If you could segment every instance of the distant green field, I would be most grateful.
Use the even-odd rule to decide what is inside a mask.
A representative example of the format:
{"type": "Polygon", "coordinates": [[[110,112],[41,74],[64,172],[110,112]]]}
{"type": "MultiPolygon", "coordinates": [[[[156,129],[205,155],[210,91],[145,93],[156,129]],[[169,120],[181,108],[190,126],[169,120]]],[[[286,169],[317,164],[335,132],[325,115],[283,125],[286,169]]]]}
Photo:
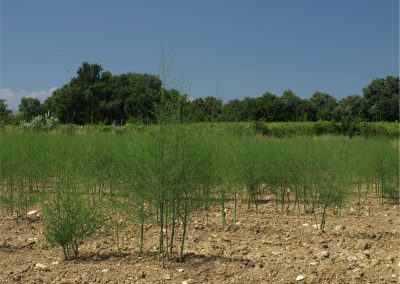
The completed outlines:
{"type": "MultiPolygon", "coordinates": [[[[190,125],[194,128],[228,130],[233,127],[239,127],[241,131],[254,133],[267,136],[280,137],[327,135],[375,137],[400,138],[400,124],[397,122],[355,122],[351,123],[339,122],[321,121],[319,122],[237,122],[239,123],[225,122],[191,123],[190,125]]],[[[128,123],[122,126],[98,125],[87,125],[83,126],[73,125],[61,125],[51,131],[56,132],[71,133],[75,132],[82,133],[109,132],[113,132],[118,134],[127,133],[134,131],[140,131],[153,125],[148,126],[128,123]]],[[[7,125],[2,127],[4,132],[16,132],[25,130],[22,126],[11,126],[7,125]]]]}

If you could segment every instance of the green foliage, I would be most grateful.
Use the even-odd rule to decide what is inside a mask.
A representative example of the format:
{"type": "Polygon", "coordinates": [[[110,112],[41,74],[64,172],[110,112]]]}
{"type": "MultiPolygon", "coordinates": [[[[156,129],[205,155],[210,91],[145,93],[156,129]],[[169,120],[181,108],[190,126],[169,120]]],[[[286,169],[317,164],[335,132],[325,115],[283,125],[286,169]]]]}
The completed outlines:
{"type": "Polygon", "coordinates": [[[6,104],[4,99],[0,99],[0,125],[3,125],[7,123],[10,123],[11,119],[12,111],[8,109],[7,104],[6,104]]]}
{"type": "MultiPolygon", "coordinates": [[[[30,98],[23,98],[19,108],[21,119],[28,121],[46,111],[57,118],[62,124],[74,124],[83,125],[90,124],[123,125],[127,123],[144,124],[157,124],[157,110],[166,106],[180,112],[180,121],[201,122],[212,122],[223,121],[227,122],[262,121],[270,122],[317,121],[355,122],[364,121],[399,121],[399,78],[392,76],[374,79],[370,84],[363,89],[363,96],[351,95],[342,99],[338,103],[335,98],[325,92],[316,92],[308,99],[299,98],[292,90],[285,90],[281,96],[266,92],[258,97],[247,96],[240,100],[236,98],[225,103],[219,98],[208,96],[190,101],[187,95],[174,89],[166,89],[164,85],[167,78],[161,78],[155,75],[134,73],[130,72],[118,75],[113,75],[108,71],[104,71],[99,64],[91,64],[85,62],[78,68],[76,76],[68,83],[54,91],[52,95],[42,105],[38,99],[30,98]]],[[[10,122],[8,113],[3,102],[0,106],[0,121],[10,122]]]]}
{"type": "Polygon", "coordinates": [[[199,122],[216,121],[220,121],[223,109],[223,101],[214,97],[208,96],[205,99],[201,98],[194,99],[190,104],[188,111],[189,115],[189,120],[199,122]]]}
{"type": "Polygon", "coordinates": [[[315,135],[322,135],[333,134],[337,134],[338,132],[337,124],[333,122],[327,121],[317,121],[313,126],[315,135]]]}
{"type": "Polygon", "coordinates": [[[147,124],[156,122],[156,110],[164,98],[169,98],[176,100],[176,97],[186,98],[178,92],[168,91],[163,92],[161,80],[156,76],[148,74],[128,73],[114,76],[108,71],[102,73],[102,67],[97,64],[90,64],[85,61],[78,70],[76,77],[72,79],[69,83],[58,89],[45,102],[46,109],[52,114],[56,115],[61,123],[66,124],[95,124],[99,123],[110,124],[122,124],[129,122],[147,124]]]}
{"type": "Polygon", "coordinates": [[[365,98],[355,95],[351,95],[346,97],[339,101],[338,106],[334,109],[332,114],[335,121],[356,121],[363,120],[367,118],[367,107],[365,98]]]}
{"type": "Polygon", "coordinates": [[[253,129],[256,134],[259,134],[265,136],[270,134],[270,131],[266,123],[265,123],[258,121],[256,121],[252,123],[253,129]]]}
{"type": "Polygon", "coordinates": [[[310,99],[310,102],[315,112],[315,116],[314,118],[308,117],[308,119],[319,121],[321,120],[328,121],[332,119],[332,114],[337,105],[336,99],[330,95],[326,93],[320,92],[315,92],[310,99]]]}
{"type": "Polygon", "coordinates": [[[363,89],[364,97],[366,102],[368,114],[368,118],[373,121],[399,121],[399,103],[400,99],[399,84],[399,77],[388,76],[385,78],[378,78],[373,80],[368,86],[363,89]]]}
{"type": "Polygon", "coordinates": [[[51,244],[61,246],[67,259],[77,257],[79,245],[93,234],[106,221],[111,234],[115,228],[117,236],[123,225],[132,222],[134,239],[139,241],[139,254],[147,249],[145,224],[153,224],[159,231],[158,255],[161,261],[175,257],[184,262],[184,247],[189,231],[192,212],[206,218],[213,207],[220,209],[222,226],[236,223],[236,209],[239,202],[247,203],[250,210],[257,210],[259,204],[268,196],[274,195],[277,208],[283,212],[296,210],[313,215],[322,230],[329,227],[328,221],[332,214],[339,214],[351,198],[356,197],[360,212],[369,198],[376,196],[382,202],[398,202],[399,182],[398,138],[392,139],[384,136],[374,137],[371,132],[398,128],[398,124],[380,123],[357,123],[354,134],[364,130],[370,137],[348,137],[332,135],[343,130],[341,124],[334,122],[302,123],[267,123],[263,122],[247,123],[172,123],[180,115],[168,108],[158,110],[159,124],[146,126],[129,124],[117,129],[123,129],[119,135],[113,130],[114,126],[92,125],[87,126],[65,125],[52,132],[26,131],[20,128],[1,129],[0,150],[0,192],[1,206],[21,216],[39,201],[44,214],[45,236],[51,244]],[[227,201],[233,201],[233,212],[225,210],[227,201]],[[333,134],[315,136],[315,127],[319,128],[319,133],[333,134]],[[261,135],[267,126],[268,136],[261,135]]]}
{"type": "Polygon", "coordinates": [[[22,126],[26,129],[40,131],[38,130],[45,131],[50,131],[56,129],[58,126],[58,119],[49,115],[49,113],[47,113],[43,115],[39,115],[31,119],[31,121],[29,122],[22,121],[22,126]]]}
{"type": "Polygon", "coordinates": [[[40,116],[44,114],[44,107],[41,103],[39,99],[35,98],[30,98],[22,97],[21,100],[19,107],[19,114],[21,117],[21,119],[29,122],[30,121],[35,117],[40,116]]]}
{"type": "Polygon", "coordinates": [[[78,257],[78,249],[80,244],[86,239],[96,232],[101,223],[99,219],[98,212],[99,208],[82,192],[73,186],[61,187],[65,185],[56,185],[46,202],[44,209],[44,235],[47,242],[51,245],[56,245],[62,248],[65,260],[73,259],[78,257]]]}

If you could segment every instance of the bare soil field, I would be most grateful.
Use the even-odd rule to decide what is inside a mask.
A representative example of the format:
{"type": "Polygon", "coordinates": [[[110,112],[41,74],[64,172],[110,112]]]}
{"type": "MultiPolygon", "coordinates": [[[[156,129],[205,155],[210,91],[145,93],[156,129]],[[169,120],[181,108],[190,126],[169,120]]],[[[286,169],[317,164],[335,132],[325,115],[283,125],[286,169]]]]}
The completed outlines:
{"type": "Polygon", "coordinates": [[[137,252],[138,234],[138,227],[128,226],[119,234],[120,252],[117,247],[116,234],[99,235],[85,242],[80,248],[80,258],[70,261],[64,261],[61,249],[57,247],[51,248],[46,245],[42,233],[42,221],[40,217],[34,220],[17,220],[4,211],[0,211],[0,283],[166,283],[365,283],[400,283],[400,210],[398,205],[386,204],[381,205],[371,200],[372,204],[363,207],[359,216],[355,204],[346,207],[339,216],[329,215],[326,232],[322,233],[313,227],[313,215],[296,212],[281,213],[276,208],[273,199],[258,206],[258,212],[253,208],[248,210],[246,205],[239,205],[237,223],[236,227],[231,225],[232,211],[232,203],[227,206],[227,224],[224,229],[221,224],[221,216],[217,208],[210,212],[208,223],[203,215],[192,215],[190,219],[187,242],[185,248],[185,262],[180,263],[173,259],[167,260],[163,269],[157,259],[157,249],[158,235],[157,226],[148,225],[146,229],[144,255],[140,257],[137,252]]]}

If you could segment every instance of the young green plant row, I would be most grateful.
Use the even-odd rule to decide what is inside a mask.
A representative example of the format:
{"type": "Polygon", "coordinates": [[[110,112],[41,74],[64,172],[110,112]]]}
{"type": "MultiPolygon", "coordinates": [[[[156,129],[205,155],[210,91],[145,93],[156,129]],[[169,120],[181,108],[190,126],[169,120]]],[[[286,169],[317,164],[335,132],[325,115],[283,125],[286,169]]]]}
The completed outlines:
{"type": "Polygon", "coordinates": [[[338,215],[350,198],[356,198],[360,210],[370,197],[377,196],[381,202],[399,202],[399,141],[385,138],[349,138],[334,136],[280,138],[271,138],[255,135],[252,129],[245,129],[238,124],[229,124],[224,127],[211,124],[197,125],[184,124],[168,125],[160,123],[121,135],[106,133],[79,134],[75,133],[2,132],[0,142],[0,204],[12,214],[23,217],[30,208],[40,205],[43,212],[44,226],[44,236],[50,244],[60,246],[66,259],[77,258],[81,242],[111,222],[118,241],[121,228],[120,217],[130,221],[137,229],[136,235],[139,239],[138,252],[143,254],[145,245],[145,224],[157,224],[159,233],[158,258],[163,265],[166,258],[177,257],[180,261],[184,261],[184,248],[191,213],[198,212],[207,219],[211,208],[217,206],[221,212],[221,224],[236,223],[236,210],[239,202],[245,202],[250,210],[258,210],[258,205],[269,195],[274,194],[277,208],[283,211],[296,210],[313,214],[322,231],[325,226],[329,210],[338,215]],[[232,202],[234,210],[232,220],[226,220],[225,207],[227,202],[232,202]]]}

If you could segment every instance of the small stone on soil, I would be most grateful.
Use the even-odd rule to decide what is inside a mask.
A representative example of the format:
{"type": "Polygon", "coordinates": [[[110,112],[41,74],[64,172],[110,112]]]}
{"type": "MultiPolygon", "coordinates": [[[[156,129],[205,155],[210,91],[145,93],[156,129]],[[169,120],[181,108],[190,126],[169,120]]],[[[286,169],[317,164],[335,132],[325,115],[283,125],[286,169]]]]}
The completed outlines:
{"type": "Polygon", "coordinates": [[[27,239],[28,246],[29,245],[37,243],[37,238],[31,238],[27,239]]]}
{"type": "Polygon", "coordinates": [[[32,210],[32,211],[27,212],[27,217],[33,216],[37,214],[37,211],[36,210],[32,210]]]}
{"type": "Polygon", "coordinates": [[[347,257],[347,260],[350,261],[354,262],[358,260],[359,259],[355,256],[351,256],[347,257]]]}
{"type": "Polygon", "coordinates": [[[140,271],[136,276],[138,277],[136,278],[145,278],[146,276],[145,272],[144,271],[140,271]]]}
{"type": "Polygon", "coordinates": [[[40,263],[36,263],[35,268],[37,270],[45,271],[49,271],[49,270],[46,265],[40,263]]]}
{"type": "Polygon", "coordinates": [[[37,219],[39,216],[38,217],[38,212],[35,210],[31,210],[33,211],[29,211],[26,216],[27,218],[28,219],[33,221],[37,219]]]}
{"type": "Polygon", "coordinates": [[[313,224],[313,228],[319,230],[321,230],[321,225],[319,224],[313,224]]]}
{"type": "Polygon", "coordinates": [[[371,243],[368,242],[363,240],[360,240],[360,242],[359,240],[355,246],[356,249],[359,250],[366,250],[371,248],[371,243]]]}
{"type": "Polygon", "coordinates": [[[301,281],[305,279],[305,276],[303,275],[299,275],[296,277],[296,281],[301,281]]]}
{"type": "Polygon", "coordinates": [[[371,252],[368,250],[364,250],[363,253],[367,258],[370,258],[371,256],[371,252]]]}
{"type": "Polygon", "coordinates": [[[346,229],[345,228],[345,226],[343,225],[339,225],[335,226],[335,229],[333,230],[338,231],[346,229]]]}
{"type": "Polygon", "coordinates": [[[328,255],[330,255],[328,251],[323,251],[318,254],[320,259],[324,259],[328,257],[330,256],[328,255]]]}

